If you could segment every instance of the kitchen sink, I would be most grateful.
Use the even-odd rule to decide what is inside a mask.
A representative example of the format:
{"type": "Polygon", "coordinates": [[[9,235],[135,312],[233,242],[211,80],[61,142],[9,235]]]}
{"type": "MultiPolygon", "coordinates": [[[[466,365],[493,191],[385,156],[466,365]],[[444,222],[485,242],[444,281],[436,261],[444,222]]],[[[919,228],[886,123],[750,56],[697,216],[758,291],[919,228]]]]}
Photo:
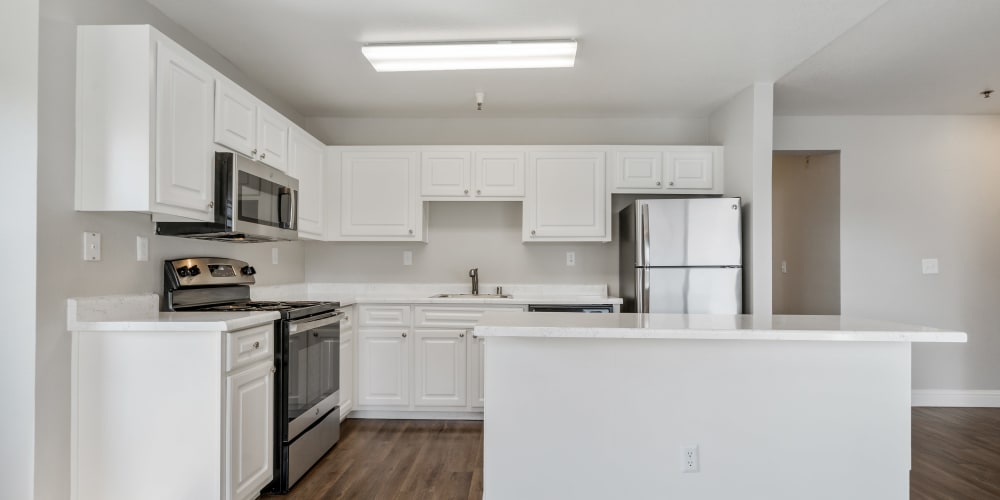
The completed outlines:
{"type": "Polygon", "coordinates": [[[513,297],[508,294],[480,294],[462,293],[457,294],[440,294],[434,295],[430,298],[469,298],[467,299],[475,298],[498,299],[509,299],[513,297]]]}

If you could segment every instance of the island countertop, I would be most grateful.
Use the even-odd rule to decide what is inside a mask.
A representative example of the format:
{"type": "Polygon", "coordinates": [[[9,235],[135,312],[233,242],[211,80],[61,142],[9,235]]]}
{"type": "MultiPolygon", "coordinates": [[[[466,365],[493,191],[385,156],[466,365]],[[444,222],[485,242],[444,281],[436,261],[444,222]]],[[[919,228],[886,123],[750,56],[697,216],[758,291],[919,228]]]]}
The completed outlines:
{"type": "Polygon", "coordinates": [[[500,313],[488,312],[475,327],[475,334],[484,337],[666,339],[711,340],[764,340],[880,342],[967,342],[967,336],[964,332],[870,319],[840,316],[774,315],[706,315],[625,313],[615,314],[548,313],[500,313]]]}

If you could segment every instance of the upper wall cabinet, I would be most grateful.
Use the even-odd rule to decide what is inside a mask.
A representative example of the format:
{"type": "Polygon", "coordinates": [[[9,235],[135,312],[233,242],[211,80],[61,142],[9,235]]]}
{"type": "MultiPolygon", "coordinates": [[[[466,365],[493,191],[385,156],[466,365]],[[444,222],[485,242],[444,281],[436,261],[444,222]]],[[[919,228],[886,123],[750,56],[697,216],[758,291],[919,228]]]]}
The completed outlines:
{"type": "Polygon", "coordinates": [[[283,171],[288,172],[289,140],[289,131],[292,127],[288,120],[231,81],[219,77],[215,85],[215,142],[283,171]]]}
{"type": "Polygon", "coordinates": [[[426,151],[421,154],[421,196],[427,200],[521,200],[524,196],[524,153],[512,151],[426,151]]]}
{"type": "Polygon", "coordinates": [[[298,230],[300,238],[307,239],[322,239],[325,233],[324,216],[324,168],[325,146],[320,142],[302,130],[294,126],[289,133],[289,175],[299,180],[298,213],[298,230]]]}
{"type": "Polygon", "coordinates": [[[615,150],[611,154],[613,165],[613,193],[682,194],[723,194],[723,146],[669,146],[667,147],[639,147],[615,150]]]}
{"type": "Polygon", "coordinates": [[[527,191],[523,209],[523,241],[610,241],[610,193],[606,190],[605,153],[589,151],[555,151],[551,152],[532,152],[528,154],[527,191]]]}
{"type": "Polygon", "coordinates": [[[86,211],[134,211],[206,221],[213,220],[213,152],[212,142],[214,70],[148,25],[135,26],[82,26],[78,27],[76,118],[75,208],[86,211]]]}
{"type": "Polygon", "coordinates": [[[329,167],[327,174],[340,182],[327,182],[328,192],[339,192],[339,203],[328,203],[331,229],[328,239],[351,241],[425,241],[426,225],[419,193],[420,182],[419,153],[399,150],[367,151],[350,148],[328,148],[329,167]]]}

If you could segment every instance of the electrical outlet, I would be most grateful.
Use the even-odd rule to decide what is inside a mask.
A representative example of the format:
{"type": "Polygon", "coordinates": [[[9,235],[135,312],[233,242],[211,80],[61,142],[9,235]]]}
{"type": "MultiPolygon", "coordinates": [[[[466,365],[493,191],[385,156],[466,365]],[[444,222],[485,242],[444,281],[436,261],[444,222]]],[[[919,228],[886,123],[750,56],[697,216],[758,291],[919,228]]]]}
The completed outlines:
{"type": "Polygon", "coordinates": [[[782,273],[786,273],[788,272],[787,261],[783,260],[782,259],[780,268],[782,273]]]}
{"type": "Polygon", "coordinates": [[[138,262],[144,262],[149,260],[149,242],[147,237],[137,236],[136,243],[136,258],[138,262]]]}
{"type": "Polygon", "coordinates": [[[938,274],[939,270],[938,259],[934,258],[927,258],[921,260],[922,270],[922,274],[938,274]]]}
{"type": "Polygon", "coordinates": [[[575,252],[573,251],[570,251],[566,252],[566,266],[575,266],[576,259],[575,258],[575,252]]]}
{"type": "Polygon", "coordinates": [[[276,265],[279,264],[279,249],[276,247],[272,247],[272,264],[276,265]]]}
{"type": "Polygon", "coordinates": [[[403,264],[404,266],[408,266],[412,265],[412,251],[406,250],[407,251],[403,251],[403,264]]]}
{"type": "Polygon", "coordinates": [[[94,232],[83,232],[83,257],[85,261],[101,261],[101,234],[94,232]]]}
{"type": "Polygon", "coordinates": [[[682,472],[688,473],[699,472],[700,465],[699,450],[698,445],[693,446],[688,446],[682,447],[682,472]]]}

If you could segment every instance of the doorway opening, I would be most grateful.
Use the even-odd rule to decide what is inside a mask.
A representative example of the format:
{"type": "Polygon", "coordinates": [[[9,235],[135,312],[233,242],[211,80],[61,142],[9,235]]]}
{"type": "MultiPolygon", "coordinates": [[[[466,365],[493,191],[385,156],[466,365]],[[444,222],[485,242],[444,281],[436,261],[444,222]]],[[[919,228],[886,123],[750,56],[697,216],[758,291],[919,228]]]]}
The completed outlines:
{"type": "Polygon", "coordinates": [[[773,257],[772,286],[773,314],[803,314],[840,315],[840,151],[775,151],[773,155],[772,188],[772,239],[773,257]]]}

